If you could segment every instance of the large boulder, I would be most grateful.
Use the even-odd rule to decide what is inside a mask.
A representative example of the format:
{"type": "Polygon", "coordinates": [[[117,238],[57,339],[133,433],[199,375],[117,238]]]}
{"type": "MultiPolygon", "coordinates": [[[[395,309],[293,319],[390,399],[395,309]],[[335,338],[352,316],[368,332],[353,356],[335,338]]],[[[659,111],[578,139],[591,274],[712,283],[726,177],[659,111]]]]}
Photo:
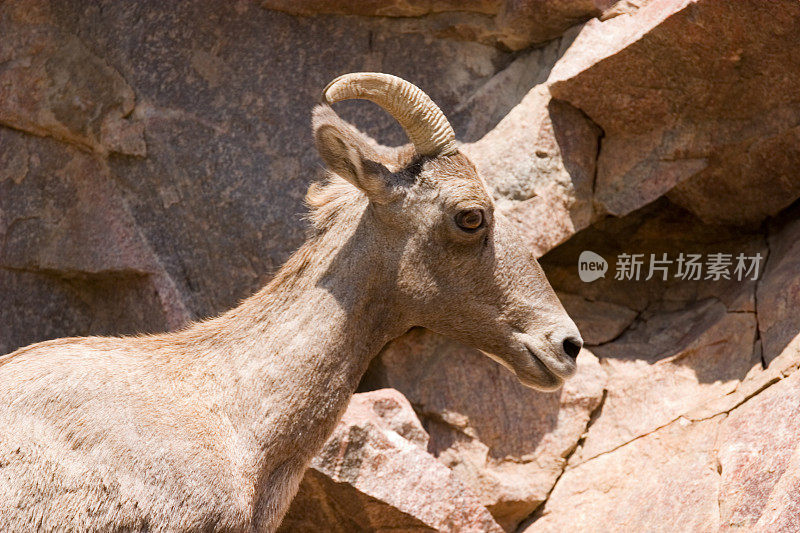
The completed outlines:
{"type": "Polygon", "coordinates": [[[601,415],[593,423],[584,441],[573,458],[573,464],[605,453],[668,424],[696,408],[732,392],[751,371],[762,366],[755,293],[758,281],[735,273],[735,256],[761,257],[759,277],[763,276],[768,251],[765,237],[759,229],[744,231],[703,223],[685,210],[666,201],[661,201],[619,219],[609,219],[595,225],[544,257],[541,264],[580,328],[592,334],[598,323],[608,326],[607,335],[598,339],[586,337],[591,346],[607,376],[606,393],[601,415]],[[684,280],[677,276],[680,255],[699,254],[704,267],[712,254],[725,252],[731,255],[728,279],[706,279],[709,272],[703,271],[699,280],[684,280]],[[594,251],[610,263],[605,277],[589,283],[581,281],[576,272],[579,256],[585,250],[594,251]],[[643,263],[638,279],[620,279],[620,257],[639,253],[643,263]],[[666,258],[667,272],[648,268],[652,261],[666,258]]]}
{"type": "Polygon", "coordinates": [[[293,532],[329,531],[334,532],[383,531],[503,532],[487,510],[453,472],[427,452],[428,437],[407,400],[396,390],[384,389],[355,395],[343,417],[304,477],[297,496],[282,523],[280,531],[293,532]]]}
{"type": "Polygon", "coordinates": [[[695,407],[731,392],[755,365],[762,366],[754,345],[756,325],[753,313],[729,313],[720,302],[703,302],[686,311],[644,315],[640,324],[614,342],[595,349],[608,376],[607,393],[601,416],[593,424],[576,458],[580,461],[603,454],[669,423],[695,407]]]}
{"type": "Polygon", "coordinates": [[[736,224],[757,222],[777,213],[800,195],[800,182],[795,178],[800,159],[800,36],[797,28],[800,6],[792,0],[719,2],[711,0],[655,0],[629,15],[588,22],[549,78],[550,93],[586,113],[604,132],[597,165],[595,203],[602,212],[623,216],[665,194],[706,221],[736,224]]]}

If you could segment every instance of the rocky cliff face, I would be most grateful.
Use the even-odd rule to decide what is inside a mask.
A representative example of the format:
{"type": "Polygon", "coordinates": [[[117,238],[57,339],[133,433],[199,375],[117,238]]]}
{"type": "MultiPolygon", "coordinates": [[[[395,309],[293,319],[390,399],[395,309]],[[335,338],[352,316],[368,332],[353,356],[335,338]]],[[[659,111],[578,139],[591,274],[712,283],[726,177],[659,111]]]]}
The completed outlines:
{"type": "MultiPolygon", "coordinates": [[[[449,116],[464,147],[493,188],[498,206],[517,222],[586,339],[577,377],[549,395],[524,389],[511,374],[475,351],[419,329],[394,342],[373,362],[346,416],[309,471],[282,528],[286,531],[565,531],[797,531],[800,527],[798,451],[800,400],[800,336],[800,5],[793,0],[724,2],[700,0],[393,2],[283,1],[157,3],[8,1],[0,9],[0,354],[35,341],[62,336],[160,331],[227,309],[261,285],[303,240],[302,196],[320,167],[309,134],[310,112],[326,82],[343,72],[369,70],[395,73],[423,87],[449,116]],[[680,254],[730,260],[727,276],[676,277],[680,254]],[[578,277],[578,256],[589,249],[610,262],[606,276],[588,284],[578,277]],[[638,254],[644,259],[639,279],[616,279],[621,258],[638,254]],[[762,258],[758,274],[736,275],[737,255],[762,258]]],[[[387,145],[405,142],[399,127],[368,103],[344,103],[341,114],[387,145]]]]}

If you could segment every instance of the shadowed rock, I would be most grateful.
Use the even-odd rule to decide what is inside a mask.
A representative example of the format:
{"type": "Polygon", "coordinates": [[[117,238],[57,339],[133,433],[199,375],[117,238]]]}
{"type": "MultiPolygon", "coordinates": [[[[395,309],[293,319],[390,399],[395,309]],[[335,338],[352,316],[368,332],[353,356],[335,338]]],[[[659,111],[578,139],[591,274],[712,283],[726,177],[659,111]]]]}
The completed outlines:
{"type": "Polygon", "coordinates": [[[570,27],[591,17],[599,15],[603,9],[613,4],[615,0],[559,0],[543,2],[536,0],[517,1],[497,0],[457,1],[453,0],[385,2],[378,1],[356,2],[344,2],[337,0],[262,0],[263,7],[298,15],[354,15],[374,17],[410,18],[404,30],[496,45],[513,50],[519,50],[557,37],[570,27]]]}

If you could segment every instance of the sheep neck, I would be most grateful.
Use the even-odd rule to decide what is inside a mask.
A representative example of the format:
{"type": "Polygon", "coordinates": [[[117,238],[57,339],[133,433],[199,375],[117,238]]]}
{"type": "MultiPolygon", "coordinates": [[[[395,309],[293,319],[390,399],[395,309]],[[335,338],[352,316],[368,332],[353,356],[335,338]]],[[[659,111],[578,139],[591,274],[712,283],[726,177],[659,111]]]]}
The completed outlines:
{"type": "Polygon", "coordinates": [[[392,294],[392,274],[377,255],[367,255],[364,251],[379,250],[384,243],[359,219],[348,225],[344,224],[311,239],[296,252],[267,286],[236,308],[216,319],[198,325],[199,333],[212,343],[210,367],[215,383],[211,392],[223,406],[245,451],[242,461],[259,471],[259,478],[288,462],[303,467],[320,448],[345,409],[370,361],[386,343],[408,329],[386,295],[392,294]]]}

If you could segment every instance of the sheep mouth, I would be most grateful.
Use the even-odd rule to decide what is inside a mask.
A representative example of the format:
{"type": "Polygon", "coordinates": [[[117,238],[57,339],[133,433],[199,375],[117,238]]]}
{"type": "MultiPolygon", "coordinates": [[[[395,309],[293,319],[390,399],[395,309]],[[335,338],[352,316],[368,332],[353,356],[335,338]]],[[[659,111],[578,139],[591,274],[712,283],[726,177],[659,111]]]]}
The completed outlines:
{"type": "Polygon", "coordinates": [[[562,381],[569,376],[563,374],[557,370],[549,366],[546,361],[546,358],[539,355],[536,350],[535,350],[526,344],[525,346],[533,362],[547,375],[558,381],[562,381]]]}

